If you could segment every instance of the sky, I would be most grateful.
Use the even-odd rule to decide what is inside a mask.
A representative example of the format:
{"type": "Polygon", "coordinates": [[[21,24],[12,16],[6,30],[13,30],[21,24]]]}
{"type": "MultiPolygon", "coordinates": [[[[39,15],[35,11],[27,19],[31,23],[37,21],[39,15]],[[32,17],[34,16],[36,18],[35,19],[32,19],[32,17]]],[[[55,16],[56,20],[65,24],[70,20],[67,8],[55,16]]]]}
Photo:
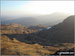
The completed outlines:
{"type": "Polygon", "coordinates": [[[45,15],[57,12],[61,12],[70,14],[74,14],[74,1],[1,1],[1,15],[4,16],[18,16],[16,17],[21,16],[26,16],[39,15],[45,15]]]}

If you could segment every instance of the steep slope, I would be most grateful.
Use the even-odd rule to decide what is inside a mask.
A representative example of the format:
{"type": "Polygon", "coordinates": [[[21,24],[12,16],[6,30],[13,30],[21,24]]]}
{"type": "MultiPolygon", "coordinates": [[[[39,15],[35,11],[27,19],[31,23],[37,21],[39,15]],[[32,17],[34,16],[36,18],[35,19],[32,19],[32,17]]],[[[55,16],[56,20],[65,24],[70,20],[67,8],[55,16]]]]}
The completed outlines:
{"type": "Polygon", "coordinates": [[[51,43],[74,43],[74,16],[71,16],[66,19],[61,23],[52,27],[51,29],[39,32],[38,35],[40,37],[44,39],[45,39],[51,43]]]}

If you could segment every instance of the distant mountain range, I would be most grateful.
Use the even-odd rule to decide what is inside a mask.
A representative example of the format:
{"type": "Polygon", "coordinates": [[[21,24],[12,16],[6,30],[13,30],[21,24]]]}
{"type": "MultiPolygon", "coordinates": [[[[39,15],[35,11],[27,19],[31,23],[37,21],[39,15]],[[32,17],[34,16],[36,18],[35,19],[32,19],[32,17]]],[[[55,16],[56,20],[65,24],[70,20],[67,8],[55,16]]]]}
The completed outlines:
{"type": "Polygon", "coordinates": [[[61,22],[67,17],[69,16],[69,14],[59,13],[52,13],[54,14],[40,16],[32,17],[23,17],[15,19],[13,19],[9,17],[2,17],[0,18],[1,20],[1,24],[6,24],[15,23],[20,24],[25,26],[29,26],[33,25],[34,26],[40,24],[47,26],[52,26],[57,24],[61,22]]]}
{"type": "Polygon", "coordinates": [[[2,50],[1,54],[4,55],[8,54],[9,55],[24,55],[22,54],[27,55],[49,55],[54,54],[54,55],[59,53],[61,50],[61,52],[64,51],[68,51],[66,52],[73,51],[74,51],[75,46],[74,41],[74,15],[72,16],[67,17],[64,21],[51,27],[51,28],[40,31],[33,30],[36,29],[44,28],[44,26],[42,25],[33,26],[32,29],[30,29],[26,27],[19,24],[14,24],[16,23],[12,24],[5,24],[0,26],[1,32],[2,33],[0,39],[1,37],[1,52],[2,50]]]}
{"type": "Polygon", "coordinates": [[[71,16],[69,17],[63,21],[63,22],[58,24],[47,30],[45,30],[38,32],[34,34],[29,34],[31,35],[25,38],[26,42],[27,40],[31,43],[38,43],[42,45],[53,45],[63,43],[74,43],[74,16],[71,16]],[[28,38],[29,37],[31,38],[28,38]]]}
{"type": "Polygon", "coordinates": [[[60,13],[61,12],[58,12],[54,13],[47,15],[40,16],[36,17],[40,24],[42,24],[48,26],[52,26],[57,24],[61,22],[69,16],[70,16],[70,14],[60,13]]]}
{"type": "MultiPolygon", "coordinates": [[[[42,26],[43,25],[33,26],[28,29],[28,28],[25,27],[22,27],[22,26],[16,27],[17,28],[13,27],[11,25],[9,25],[10,27],[7,26],[7,27],[2,27],[3,30],[1,31],[7,33],[8,32],[9,34],[12,33],[13,34],[13,32],[16,32],[17,35],[18,33],[24,34],[27,33],[27,32],[30,33],[31,32],[31,34],[27,35],[26,37],[25,35],[20,36],[24,38],[23,40],[24,40],[25,43],[27,41],[28,43],[38,43],[44,45],[58,44],[59,43],[60,44],[60,43],[74,43],[74,16],[71,16],[66,19],[62,23],[60,23],[50,28],[50,29],[47,29],[40,31],[39,32],[37,31],[38,29],[44,29],[46,27],[42,26]],[[33,32],[36,32],[36,33],[33,33],[33,32]],[[25,38],[24,37],[25,36],[25,38]],[[31,30],[32,29],[32,30],[31,30]],[[17,32],[16,32],[17,31],[17,32]],[[24,40],[25,39],[25,40],[24,40]]],[[[15,35],[14,35],[15,36],[15,35]]],[[[20,39],[20,38],[19,38],[20,39]]],[[[22,40],[22,39],[21,39],[22,40]]]]}

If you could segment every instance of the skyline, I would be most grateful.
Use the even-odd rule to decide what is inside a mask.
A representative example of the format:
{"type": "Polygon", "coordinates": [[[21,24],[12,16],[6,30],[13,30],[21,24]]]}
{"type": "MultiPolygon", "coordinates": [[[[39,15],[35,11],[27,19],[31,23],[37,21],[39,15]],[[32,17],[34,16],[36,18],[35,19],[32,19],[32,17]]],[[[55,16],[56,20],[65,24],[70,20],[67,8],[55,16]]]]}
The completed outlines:
{"type": "Polygon", "coordinates": [[[28,16],[41,15],[45,15],[57,12],[61,12],[74,15],[74,1],[1,1],[1,16],[18,16],[16,17],[21,16],[28,16]]]}

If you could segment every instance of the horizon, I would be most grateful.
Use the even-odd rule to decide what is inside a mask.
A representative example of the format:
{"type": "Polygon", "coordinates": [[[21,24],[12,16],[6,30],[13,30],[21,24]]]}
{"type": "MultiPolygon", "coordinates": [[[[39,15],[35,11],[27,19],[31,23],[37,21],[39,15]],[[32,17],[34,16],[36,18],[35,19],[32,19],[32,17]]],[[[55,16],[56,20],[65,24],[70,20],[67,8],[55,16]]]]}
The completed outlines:
{"type": "Polygon", "coordinates": [[[29,16],[33,16],[46,15],[58,12],[63,13],[74,15],[74,1],[1,1],[1,16],[15,17],[20,17],[29,16]]]}

